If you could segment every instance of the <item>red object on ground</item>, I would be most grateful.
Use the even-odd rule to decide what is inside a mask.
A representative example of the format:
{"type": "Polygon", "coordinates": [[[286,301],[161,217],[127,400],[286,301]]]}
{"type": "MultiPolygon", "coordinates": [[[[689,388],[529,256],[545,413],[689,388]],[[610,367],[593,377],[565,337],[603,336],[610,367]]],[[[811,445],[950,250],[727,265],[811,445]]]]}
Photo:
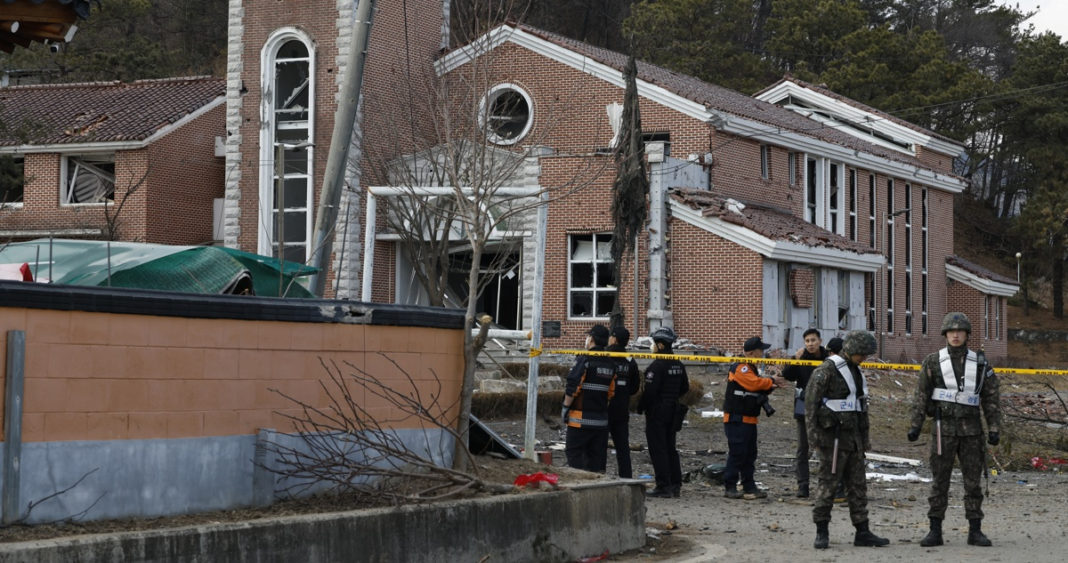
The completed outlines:
{"type": "Polygon", "coordinates": [[[551,485],[557,485],[559,478],[557,474],[548,474],[539,471],[535,473],[520,475],[515,479],[514,484],[516,486],[522,487],[534,483],[545,482],[551,485]]]}
{"type": "Polygon", "coordinates": [[[593,563],[598,561],[602,561],[607,559],[609,555],[609,550],[606,549],[601,555],[582,558],[578,559],[578,563],[593,563]]]}
{"type": "Polygon", "coordinates": [[[1031,465],[1040,471],[1048,469],[1050,465],[1062,465],[1068,463],[1065,459],[1059,458],[1042,458],[1037,456],[1032,458],[1031,459],[1031,465]]]}

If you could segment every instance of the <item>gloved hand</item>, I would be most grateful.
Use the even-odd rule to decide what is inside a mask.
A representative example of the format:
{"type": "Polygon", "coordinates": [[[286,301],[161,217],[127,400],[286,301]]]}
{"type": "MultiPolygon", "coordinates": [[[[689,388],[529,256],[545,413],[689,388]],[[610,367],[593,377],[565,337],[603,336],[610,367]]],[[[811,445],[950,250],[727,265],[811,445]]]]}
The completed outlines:
{"type": "Polygon", "coordinates": [[[988,435],[988,444],[994,446],[998,446],[1000,439],[999,432],[991,431],[988,435]]]}
{"type": "Polygon", "coordinates": [[[569,413],[571,409],[567,406],[563,406],[561,412],[561,419],[563,426],[567,426],[568,423],[569,413]]]}
{"type": "Polygon", "coordinates": [[[913,428],[908,431],[907,437],[909,442],[913,442],[917,441],[920,433],[920,428],[913,428]]]}

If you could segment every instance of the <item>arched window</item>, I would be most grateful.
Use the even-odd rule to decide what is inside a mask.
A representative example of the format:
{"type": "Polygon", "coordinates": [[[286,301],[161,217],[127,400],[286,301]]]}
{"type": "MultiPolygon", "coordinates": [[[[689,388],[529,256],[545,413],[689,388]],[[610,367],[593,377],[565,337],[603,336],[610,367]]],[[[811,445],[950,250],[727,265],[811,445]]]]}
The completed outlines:
{"type": "Polygon", "coordinates": [[[500,145],[512,145],[522,139],[530,130],[533,123],[533,111],[531,99],[527,93],[514,84],[500,84],[490,89],[481,102],[480,111],[481,126],[490,142],[500,145]]]}
{"type": "Polygon", "coordinates": [[[260,188],[259,253],[279,257],[280,251],[284,259],[304,263],[310,254],[313,205],[313,132],[315,91],[314,86],[314,54],[311,41],[301,31],[286,28],[275,32],[267,41],[261,54],[261,71],[260,188]],[[282,148],[282,159],[277,158],[282,148]]]}

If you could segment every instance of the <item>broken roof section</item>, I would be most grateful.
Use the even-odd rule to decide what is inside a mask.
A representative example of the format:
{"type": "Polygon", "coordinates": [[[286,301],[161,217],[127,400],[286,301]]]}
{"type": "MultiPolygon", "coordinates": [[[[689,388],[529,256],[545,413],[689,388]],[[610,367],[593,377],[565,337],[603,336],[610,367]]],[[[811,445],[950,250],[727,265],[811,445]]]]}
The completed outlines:
{"type": "Polygon", "coordinates": [[[154,80],[143,80],[130,83],[112,82],[19,86],[0,89],[0,120],[8,125],[0,134],[0,152],[12,152],[3,148],[14,148],[16,152],[42,152],[77,144],[117,143],[111,148],[137,148],[171,131],[179,124],[225,102],[225,80],[211,77],[191,77],[154,80]]]}
{"type": "Polygon", "coordinates": [[[0,249],[0,264],[27,264],[35,280],[70,285],[137,288],[186,293],[217,294],[230,293],[307,298],[315,297],[295,279],[315,273],[315,268],[223,247],[183,246],[116,242],[52,239],[38,239],[33,241],[10,244],[0,249]]]}
{"type": "Polygon", "coordinates": [[[979,265],[959,257],[951,255],[946,257],[946,273],[948,278],[965,284],[985,294],[1009,297],[1016,294],[1019,289],[1019,284],[1014,280],[996,273],[979,265]]]}
{"type": "Polygon", "coordinates": [[[877,250],[826,230],[780,209],[750,204],[733,199],[720,197],[706,190],[690,189],[674,189],[670,196],[672,215],[771,259],[820,265],[855,271],[874,272],[884,263],[883,257],[877,250]]]}

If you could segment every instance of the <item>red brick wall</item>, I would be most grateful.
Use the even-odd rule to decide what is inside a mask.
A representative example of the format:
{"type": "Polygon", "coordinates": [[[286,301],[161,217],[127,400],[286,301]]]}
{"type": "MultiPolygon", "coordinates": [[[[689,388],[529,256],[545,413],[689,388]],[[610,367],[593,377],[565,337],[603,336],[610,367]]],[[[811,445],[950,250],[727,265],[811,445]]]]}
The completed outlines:
{"type": "Polygon", "coordinates": [[[179,130],[162,138],[149,148],[147,178],[150,188],[146,193],[149,202],[146,230],[146,241],[167,244],[203,244],[213,241],[213,200],[224,196],[224,158],[215,156],[215,138],[225,135],[225,105],[219,105],[179,130]]]}
{"type": "Polygon", "coordinates": [[[741,353],[741,342],[752,336],[762,335],[762,295],[763,287],[762,258],[759,254],[678,219],[672,219],[669,226],[671,254],[670,265],[671,289],[671,309],[673,313],[675,330],[681,337],[691,339],[696,343],[741,353]]]}
{"type": "MultiPolygon", "coordinates": [[[[969,347],[973,349],[982,349],[990,360],[995,362],[1004,359],[1007,355],[1007,332],[1006,313],[1007,299],[1003,297],[992,297],[991,301],[997,300],[1000,313],[1000,320],[995,317],[994,304],[990,303],[989,320],[987,318],[986,309],[987,296],[979,291],[963,283],[950,280],[947,289],[949,312],[964,312],[971,322],[972,328],[969,338],[969,347]]],[[[939,334],[942,320],[940,315],[935,326],[936,334],[939,334]]],[[[945,345],[943,339],[941,345],[945,345]]]]}

